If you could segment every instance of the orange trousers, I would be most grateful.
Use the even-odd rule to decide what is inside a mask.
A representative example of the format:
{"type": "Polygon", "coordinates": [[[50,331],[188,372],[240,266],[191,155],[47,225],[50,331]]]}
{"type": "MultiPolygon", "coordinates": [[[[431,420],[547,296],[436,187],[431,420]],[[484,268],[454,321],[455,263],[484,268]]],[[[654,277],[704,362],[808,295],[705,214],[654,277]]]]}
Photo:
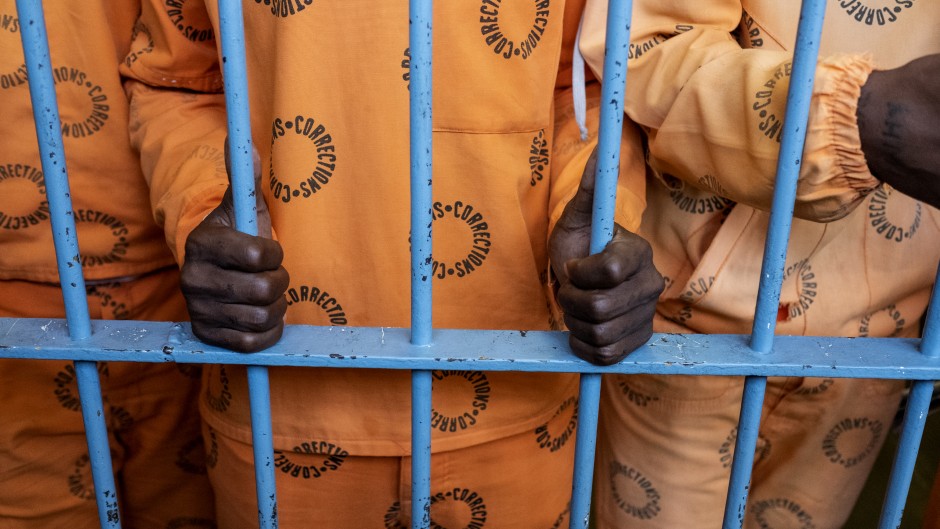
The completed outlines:
{"type": "MultiPolygon", "coordinates": [[[[598,529],[671,529],[679,527],[721,527],[742,394],[742,377],[615,375],[604,377],[602,396],[595,483],[598,529]]],[[[744,528],[841,529],[851,511],[890,428],[904,387],[904,381],[847,379],[769,378],[744,522],[744,528]]]]}
{"type": "MultiPolygon", "coordinates": [[[[557,414],[543,426],[516,435],[467,448],[432,454],[430,527],[440,529],[559,529],[568,527],[576,425],[576,397],[572,396],[561,405],[557,414]]],[[[280,529],[410,529],[411,510],[410,457],[356,456],[331,443],[312,439],[296,446],[276,448],[274,458],[280,529]]],[[[252,447],[205,426],[209,473],[217,496],[219,529],[252,529],[258,527],[258,514],[255,496],[252,447]]]]}
{"type": "MultiPolygon", "coordinates": [[[[199,369],[168,364],[102,362],[98,364],[123,527],[134,529],[201,529],[214,527],[214,505],[206,471],[196,402],[199,386],[199,369]]],[[[90,466],[73,365],[68,361],[0,359],[0,527],[7,529],[81,529],[99,526],[90,466]]],[[[186,319],[185,307],[178,289],[178,270],[161,271],[130,281],[88,285],[88,301],[92,319],[131,319],[173,321],[186,319]]],[[[0,317],[64,317],[63,301],[58,286],[15,281],[0,281],[0,317]]]]}

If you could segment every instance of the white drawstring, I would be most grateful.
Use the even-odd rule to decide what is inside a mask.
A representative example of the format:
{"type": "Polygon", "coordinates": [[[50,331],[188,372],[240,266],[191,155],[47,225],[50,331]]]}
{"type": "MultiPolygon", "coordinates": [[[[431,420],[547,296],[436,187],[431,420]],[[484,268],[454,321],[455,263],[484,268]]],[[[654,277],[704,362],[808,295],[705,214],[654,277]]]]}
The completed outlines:
{"type": "Polygon", "coordinates": [[[582,141],[587,141],[588,137],[588,131],[586,125],[586,96],[585,73],[585,64],[584,59],[580,51],[580,43],[581,31],[584,19],[582,14],[577,33],[573,49],[572,66],[572,93],[574,108],[575,119],[579,129],[582,141]]]}

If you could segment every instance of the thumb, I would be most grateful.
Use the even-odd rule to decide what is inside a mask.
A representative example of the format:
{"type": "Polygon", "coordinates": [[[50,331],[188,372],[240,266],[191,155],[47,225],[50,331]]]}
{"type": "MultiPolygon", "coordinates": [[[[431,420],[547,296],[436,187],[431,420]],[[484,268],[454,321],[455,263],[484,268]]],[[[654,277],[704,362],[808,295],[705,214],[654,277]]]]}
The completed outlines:
{"type": "Polygon", "coordinates": [[[582,175],[578,190],[566,207],[559,221],[563,228],[567,230],[585,229],[590,227],[592,220],[594,193],[596,168],[597,164],[597,148],[595,147],[588,159],[582,175]]]}
{"type": "Polygon", "coordinates": [[[549,239],[549,248],[551,267],[556,277],[563,283],[568,281],[566,266],[570,260],[587,256],[590,248],[590,232],[592,220],[593,199],[597,152],[596,147],[589,157],[584,169],[578,189],[573,198],[569,201],[555,225],[549,239]]]}
{"type": "MultiPolygon", "coordinates": [[[[261,164],[260,155],[257,149],[252,144],[252,156],[254,185],[252,194],[255,199],[255,211],[258,227],[258,235],[265,237],[270,238],[272,233],[271,226],[270,217],[261,188],[261,164]]],[[[232,191],[232,171],[229,136],[226,136],[224,146],[224,158],[226,170],[229,181],[229,190],[225,195],[223,201],[229,201],[226,205],[234,210],[234,199],[232,191]]]]}

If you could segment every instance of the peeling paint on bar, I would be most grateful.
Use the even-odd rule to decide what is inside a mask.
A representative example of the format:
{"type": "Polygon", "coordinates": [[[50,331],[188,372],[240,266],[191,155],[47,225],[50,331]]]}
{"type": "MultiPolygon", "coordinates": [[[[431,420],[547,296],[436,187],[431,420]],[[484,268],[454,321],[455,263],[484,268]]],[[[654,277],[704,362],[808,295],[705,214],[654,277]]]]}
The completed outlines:
{"type": "Polygon", "coordinates": [[[919,353],[920,340],[912,338],[838,338],[803,336],[776,336],[773,351],[762,355],[749,349],[747,335],[704,335],[658,334],[619,364],[607,367],[595,366],[573,356],[568,349],[566,332],[554,331],[490,331],[436,329],[433,345],[417,347],[410,343],[410,328],[342,328],[289,325],[281,341],[271,348],[247,355],[203,344],[192,335],[188,323],[93,320],[93,336],[77,343],[69,338],[64,320],[0,318],[0,358],[32,358],[66,360],[97,360],[289,366],[399,369],[436,369],[456,361],[467,369],[503,371],[762,376],[816,376],[846,378],[877,378],[927,380],[940,379],[940,360],[919,353]]]}

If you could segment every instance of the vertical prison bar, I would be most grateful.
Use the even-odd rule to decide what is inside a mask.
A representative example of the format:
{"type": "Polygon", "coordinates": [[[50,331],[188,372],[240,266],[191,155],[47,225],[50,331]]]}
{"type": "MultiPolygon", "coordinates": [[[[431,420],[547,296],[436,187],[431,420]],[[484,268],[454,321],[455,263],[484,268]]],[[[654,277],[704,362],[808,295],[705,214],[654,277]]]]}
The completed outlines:
{"type": "MultiPolygon", "coordinates": [[[[21,33],[36,131],[50,212],[58,271],[63,295],[70,338],[76,342],[90,337],[92,333],[69,187],[57,100],[53,78],[48,39],[41,0],[16,0],[16,6],[21,25],[21,33]]],[[[116,485],[114,479],[99,376],[95,362],[75,360],[74,364],[88,448],[100,524],[103,529],[119,529],[120,525],[116,485]]]]}
{"type": "MultiPolygon", "coordinates": [[[[75,342],[91,336],[91,328],[69,192],[64,152],[41,1],[17,0],[34,112],[70,336],[75,342]]],[[[772,349],[779,294],[825,6],[824,0],[803,0],[774,197],[751,343],[752,350],[768,354],[772,349]]],[[[431,103],[431,0],[410,0],[412,183],[412,345],[431,345],[431,103]]],[[[616,103],[602,106],[591,253],[602,251],[613,234],[613,216],[617,179],[631,0],[610,0],[602,100],[616,103]]],[[[257,235],[252,154],[241,6],[239,0],[219,0],[221,32],[237,229],[257,235]]],[[[100,520],[103,528],[120,528],[99,379],[94,361],[75,361],[100,520]]],[[[260,527],[277,527],[267,368],[248,366],[260,527]]],[[[766,376],[747,377],[723,527],[740,527],[743,522],[766,376]]],[[[879,527],[897,527],[900,521],[933,387],[931,381],[915,381],[905,416],[904,428],[879,527]]],[[[413,371],[413,416],[412,527],[429,527],[431,378],[429,371],[413,371]]],[[[600,375],[584,374],[581,383],[581,413],[584,418],[578,432],[570,527],[587,527],[590,499],[600,382],[600,375]]],[[[935,286],[921,347],[923,355],[939,357],[940,319],[935,286]]]]}
{"type": "MultiPolygon", "coordinates": [[[[432,339],[432,246],[433,112],[432,52],[433,48],[433,0],[409,0],[410,91],[409,95],[410,151],[411,291],[411,343],[415,346],[430,346],[432,339]]],[[[431,371],[415,370],[412,374],[411,412],[412,416],[411,505],[411,526],[415,529],[426,529],[430,527],[431,477],[431,448],[432,380],[431,371]]]]}
{"type": "MultiPolygon", "coordinates": [[[[220,34],[228,131],[227,146],[230,157],[230,174],[236,218],[236,229],[250,235],[258,235],[256,196],[254,173],[254,160],[251,134],[242,6],[240,0],[219,0],[220,34]]],[[[278,526],[269,383],[267,366],[247,366],[247,373],[259,527],[263,529],[273,529],[278,526]]]]}
{"type": "MultiPolygon", "coordinates": [[[[878,529],[892,529],[900,526],[901,521],[922,437],[934,387],[933,381],[913,381],[904,416],[901,435],[889,478],[888,486],[879,522],[878,529]]],[[[938,283],[940,279],[939,267],[925,322],[925,327],[920,346],[921,353],[932,358],[940,357],[940,307],[938,307],[938,283]]]]}
{"type": "MultiPolygon", "coordinates": [[[[610,103],[601,105],[599,124],[590,244],[589,250],[591,254],[602,252],[614,235],[614,215],[620,164],[620,147],[624,114],[624,103],[632,10],[632,0],[608,0],[608,11],[601,101],[610,103]]],[[[601,374],[583,373],[580,375],[578,412],[579,420],[575,442],[575,456],[569,526],[573,529],[588,529],[589,523],[601,386],[601,374]]]]}
{"type": "MultiPolygon", "coordinates": [[[[825,12],[825,0],[803,0],[798,27],[780,149],[777,162],[776,179],[752,330],[751,348],[758,353],[770,353],[772,349],[781,288],[800,169],[825,12]]],[[[735,447],[722,528],[729,529],[743,527],[746,511],[749,486],[767,381],[766,377],[746,377],[735,447]]]]}

